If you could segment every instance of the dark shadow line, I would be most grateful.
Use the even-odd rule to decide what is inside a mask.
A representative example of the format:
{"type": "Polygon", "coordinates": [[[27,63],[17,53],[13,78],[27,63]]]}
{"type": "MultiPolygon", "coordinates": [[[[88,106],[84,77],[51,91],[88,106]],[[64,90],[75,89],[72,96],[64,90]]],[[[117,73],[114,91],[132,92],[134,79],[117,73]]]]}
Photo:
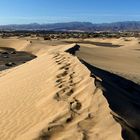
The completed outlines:
{"type": "Polygon", "coordinates": [[[15,67],[22,64],[27,62],[37,57],[37,56],[34,55],[28,52],[22,51],[16,51],[16,49],[8,47],[0,47],[0,71],[14,67],[15,67]]]}
{"type": "Polygon", "coordinates": [[[140,85],[137,84],[130,80],[124,78],[115,74],[109,72],[96,67],[90,64],[83,60],[80,60],[91,72],[94,77],[98,77],[101,79],[100,83],[102,87],[104,97],[106,98],[112,111],[116,113],[117,115],[118,116],[113,116],[116,121],[119,122],[122,128],[122,136],[124,139],[125,140],[140,140],[140,85]]]}
{"type": "MultiPolygon", "coordinates": [[[[118,45],[110,43],[103,42],[99,42],[85,41],[77,41],[77,43],[84,44],[89,44],[98,46],[103,47],[108,47],[117,48],[122,46],[123,45],[118,45]]],[[[67,43],[75,43],[75,41],[64,41],[67,43]]]]}

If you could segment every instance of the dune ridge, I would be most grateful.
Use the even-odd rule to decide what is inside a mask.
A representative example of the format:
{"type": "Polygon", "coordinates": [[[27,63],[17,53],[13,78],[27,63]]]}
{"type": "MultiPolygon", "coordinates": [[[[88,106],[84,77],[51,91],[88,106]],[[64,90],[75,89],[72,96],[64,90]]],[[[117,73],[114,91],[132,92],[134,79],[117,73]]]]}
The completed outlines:
{"type": "Polygon", "coordinates": [[[94,77],[98,76],[99,78],[103,80],[98,80],[98,86],[99,84],[102,88],[102,91],[104,96],[107,100],[112,111],[113,112],[111,112],[115,120],[121,124],[122,130],[122,136],[124,139],[125,140],[139,140],[140,138],[139,132],[140,130],[139,118],[140,118],[139,106],[140,96],[139,98],[140,89],[140,85],[137,84],[132,81],[131,81],[120,76],[104,70],[96,67],[88,63],[83,60],[80,61],[87,66],[87,68],[95,75],[91,75],[94,77]]]}
{"type": "Polygon", "coordinates": [[[0,81],[0,87],[1,91],[0,100],[0,117],[1,121],[0,130],[2,130],[0,134],[0,139],[7,140],[7,139],[12,140],[43,140],[47,139],[54,140],[70,139],[81,140],[91,140],[95,139],[100,140],[122,140],[121,132],[121,128],[120,124],[116,122],[112,115],[110,114],[111,110],[110,111],[109,105],[103,94],[101,89],[98,85],[98,78],[92,78],[89,70],[75,57],[65,51],[71,48],[73,45],[65,46],[58,47],[58,49],[53,51],[53,49],[49,51],[37,58],[23,65],[20,65],[4,75],[1,76],[0,81]]]}

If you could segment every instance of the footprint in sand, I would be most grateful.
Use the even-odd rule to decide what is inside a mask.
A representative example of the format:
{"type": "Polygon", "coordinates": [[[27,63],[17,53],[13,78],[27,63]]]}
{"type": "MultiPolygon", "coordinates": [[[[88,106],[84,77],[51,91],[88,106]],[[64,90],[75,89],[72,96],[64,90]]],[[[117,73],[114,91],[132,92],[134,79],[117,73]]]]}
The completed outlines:
{"type": "Polygon", "coordinates": [[[62,83],[64,81],[62,79],[58,79],[57,81],[56,79],[56,83],[62,83]]]}
{"type": "Polygon", "coordinates": [[[65,59],[62,59],[54,61],[59,65],[63,64],[66,60],[65,59]]]}
{"type": "Polygon", "coordinates": [[[43,129],[37,138],[33,140],[45,140],[50,139],[53,135],[54,134],[58,133],[59,132],[63,131],[65,125],[73,121],[73,120],[75,116],[76,115],[72,112],[68,112],[68,113],[51,122],[47,128],[43,129]]]}
{"type": "Polygon", "coordinates": [[[39,136],[35,139],[33,140],[47,140],[51,138],[53,134],[55,134],[57,132],[61,132],[64,128],[65,127],[61,124],[53,124],[53,125],[48,127],[48,128],[42,130],[39,136]]]}
{"type": "Polygon", "coordinates": [[[74,90],[73,89],[69,89],[71,90],[66,93],[67,96],[71,96],[74,92],[74,90]]]}
{"type": "Polygon", "coordinates": [[[72,64],[68,63],[64,63],[62,67],[58,68],[61,70],[61,69],[70,68],[70,65],[72,64]]]}
{"type": "Polygon", "coordinates": [[[56,54],[55,54],[53,58],[56,58],[60,56],[60,54],[58,53],[56,54]]]}
{"type": "Polygon", "coordinates": [[[56,77],[59,78],[64,77],[68,75],[68,71],[64,71],[63,73],[57,75],[56,77]]]}
{"type": "Polygon", "coordinates": [[[60,55],[54,58],[56,61],[62,61],[66,60],[66,57],[64,57],[60,55]]]}
{"type": "Polygon", "coordinates": [[[65,68],[63,69],[67,71],[69,70],[69,67],[67,67],[65,68]]]}
{"type": "Polygon", "coordinates": [[[69,89],[70,91],[70,87],[65,87],[59,91],[55,94],[54,99],[56,99],[58,101],[63,100],[65,98],[65,94],[69,89]]]}
{"type": "Polygon", "coordinates": [[[69,66],[65,66],[67,65],[60,67],[59,70],[66,69],[64,70],[69,70],[69,66]]]}
{"type": "Polygon", "coordinates": [[[70,116],[66,119],[66,123],[69,123],[73,121],[75,116],[73,112],[71,112],[70,116]]]}
{"type": "Polygon", "coordinates": [[[64,85],[59,85],[58,88],[60,88],[60,89],[64,87],[64,85]]]}
{"type": "Polygon", "coordinates": [[[80,110],[82,108],[82,104],[80,103],[81,102],[76,99],[73,100],[75,101],[70,102],[70,110],[75,111],[73,112],[80,110]]]}

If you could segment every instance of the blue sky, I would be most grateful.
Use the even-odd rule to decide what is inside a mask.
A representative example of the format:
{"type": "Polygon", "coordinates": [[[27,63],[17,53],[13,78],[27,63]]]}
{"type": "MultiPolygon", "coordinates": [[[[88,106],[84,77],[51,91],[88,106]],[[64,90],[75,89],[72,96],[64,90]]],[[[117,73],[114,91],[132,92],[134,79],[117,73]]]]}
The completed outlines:
{"type": "Polygon", "coordinates": [[[130,20],[140,21],[140,0],[0,0],[0,24],[14,24],[37,23],[51,23],[60,22],[81,21],[87,21],[95,23],[109,22],[124,21],[132,21],[130,20]]]}

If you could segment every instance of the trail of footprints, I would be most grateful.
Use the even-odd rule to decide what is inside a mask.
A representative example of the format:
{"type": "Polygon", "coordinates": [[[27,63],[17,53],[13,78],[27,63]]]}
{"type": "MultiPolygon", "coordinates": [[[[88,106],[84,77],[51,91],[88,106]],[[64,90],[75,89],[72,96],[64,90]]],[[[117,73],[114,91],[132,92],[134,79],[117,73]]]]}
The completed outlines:
{"type": "Polygon", "coordinates": [[[60,54],[56,54],[54,58],[56,63],[59,65],[60,65],[59,71],[63,71],[61,73],[56,76],[56,86],[58,87],[59,91],[56,93],[55,98],[56,100],[61,101],[59,100],[64,100],[66,99],[74,93],[74,84],[75,86],[73,79],[73,78],[75,74],[75,72],[70,68],[71,64],[68,60],[68,58],[66,58],[66,56],[60,54]]]}
{"type": "Polygon", "coordinates": [[[62,72],[56,76],[55,86],[59,89],[57,93],[55,94],[54,99],[58,101],[64,101],[69,104],[69,109],[70,111],[65,114],[64,115],[59,117],[52,121],[46,129],[42,130],[41,134],[40,134],[39,138],[35,139],[36,140],[45,140],[50,139],[53,134],[57,132],[61,132],[64,128],[64,126],[71,122],[72,122],[75,117],[75,115],[79,115],[78,111],[82,108],[82,103],[81,105],[80,101],[75,98],[70,102],[67,99],[74,94],[74,88],[76,83],[74,83],[73,79],[75,75],[75,73],[71,67],[71,63],[69,61],[69,57],[68,57],[63,54],[57,53],[53,58],[56,64],[60,66],[58,70],[62,72]]]}
{"type": "MultiPolygon", "coordinates": [[[[72,99],[69,103],[68,98],[73,95],[75,90],[75,85],[78,83],[74,83],[73,79],[76,75],[75,71],[71,68],[71,64],[69,61],[68,57],[63,54],[57,53],[53,56],[53,58],[56,64],[60,66],[58,70],[62,72],[56,76],[55,86],[59,89],[57,93],[55,94],[54,99],[58,101],[64,101],[69,104],[69,112],[66,113],[61,116],[60,116],[51,122],[48,127],[42,130],[39,137],[36,139],[33,140],[46,140],[51,139],[51,138],[55,133],[63,131],[66,125],[73,121],[76,116],[76,115],[80,115],[79,111],[82,109],[82,105],[80,101],[74,97],[72,99]]],[[[83,135],[81,139],[84,140],[88,140],[88,130],[85,129],[84,124],[90,124],[93,118],[92,113],[89,112],[89,110],[87,116],[84,120],[80,121],[77,125],[77,127],[82,134],[83,135]]],[[[92,74],[91,77],[93,76],[92,74]]]]}
{"type": "MultiPolygon", "coordinates": [[[[70,69],[71,64],[68,60],[68,58],[62,54],[57,53],[54,57],[55,61],[58,65],[60,65],[62,66],[58,69],[61,71],[62,69],[62,72],[56,76],[57,80],[56,81],[56,86],[60,89],[56,94],[54,98],[58,101],[63,100],[69,102],[67,101],[68,97],[70,97],[73,93],[74,95],[74,87],[76,83],[74,83],[73,79],[75,75],[75,73],[72,69],[71,67],[70,69]]],[[[69,104],[70,108],[70,112],[71,111],[78,114],[78,112],[77,111],[81,109],[82,105],[77,99],[73,98],[73,102],[72,100],[69,104]]]]}

